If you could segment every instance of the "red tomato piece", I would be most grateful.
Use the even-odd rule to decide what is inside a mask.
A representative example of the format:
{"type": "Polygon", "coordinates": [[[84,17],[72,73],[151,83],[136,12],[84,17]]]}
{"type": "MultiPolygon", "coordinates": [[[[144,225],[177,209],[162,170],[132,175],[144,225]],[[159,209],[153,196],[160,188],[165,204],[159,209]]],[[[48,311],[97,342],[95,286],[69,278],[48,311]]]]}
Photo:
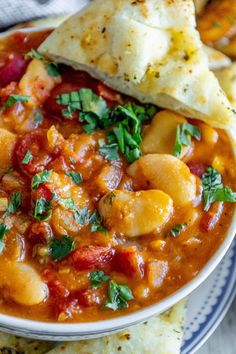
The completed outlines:
{"type": "Polygon", "coordinates": [[[29,234],[28,233],[28,238],[31,244],[34,245],[42,243],[46,243],[52,236],[52,230],[49,224],[45,222],[34,222],[31,226],[29,234]]]}
{"type": "Polygon", "coordinates": [[[43,270],[43,277],[47,283],[50,293],[50,295],[56,298],[64,298],[68,297],[70,293],[68,289],[63,285],[61,281],[57,279],[57,275],[55,270],[52,268],[47,268],[43,270]]]}
{"type": "Polygon", "coordinates": [[[212,205],[209,211],[204,213],[202,218],[200,226],[201,226],[202,230],[207,232],[213,230],[217,223],[218,223],[223,211],[223,203],[221,202],[217,202],[212,205]]]}
{"type": "Polygon", "coordinates": [[[6,63],[0,70],[0,87],[4,87],[13,81],[19,81],[23,75],[27,66],[27,62],[22,55],[15,54],[11,54],[13,55],[8,59],[6,63]]]}
{"type": "Polygon", "coordinates": [[[113,249],[109,247],[96,246],[90,245],[92,246],[82,246],[77,248],[69,257],[73,266],[78,270],[99,269],[103,268],[111,263],[112,259],[114,255],[114,251],[113,249]]]}
{"type": "Polygon", "coordinates": [[[206,168],[207,166],[201,163],[191,163],[187,164],[191,172],[192,173],[201,178],[204,173],[206,172],[206,168]]]}
{"type": "Polygon", "coordinates": [[[85,307],[89,307],[94,306],[98,304],[100,304],[101,300],[98,294],[98,290],[96,289],[88,289],[90,288],[79,291],[76,295],[76,296],[80,305],[85,307]]]}
{"type": "Polygon", "coordinates": [[[16,155],[16,159],[21,169],[28,175],[33,175],[43,171],[48,163],[52,160],[52,156],[48,153],[46,149],[47,145],[47,131],[42,129],[37,129],[25,135],[19,142],[16,147],[15,153],[16,155]],[[30,151],[32,158],[27,164],[22,164],[22,161],[26,155],[27,151],[30,151]]]}
{"type": "Polygon", "coordinates": [[[142,257],[135,246],[131,246],[129,247],[124,247],[116,251],[114,259],[114,267],[119,271],[130,277],[133,277],[142,278],[144,274],[144,261],[142,257]]]}

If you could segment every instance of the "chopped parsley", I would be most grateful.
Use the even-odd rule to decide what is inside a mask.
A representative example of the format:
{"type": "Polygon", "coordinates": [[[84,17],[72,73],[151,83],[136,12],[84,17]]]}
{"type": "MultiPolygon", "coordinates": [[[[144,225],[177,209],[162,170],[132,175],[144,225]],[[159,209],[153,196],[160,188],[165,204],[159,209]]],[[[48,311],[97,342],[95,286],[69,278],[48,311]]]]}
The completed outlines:
{"type": "Polygon", "coordinates": [[[21,192],[13,192],[11,196],[10,201],[8,205],[8,207],[6,211],[3,215],[3,217],[6,217],[17,212],[21,205],[22,201],[22,196],[21,192]]]}
{"type": "Polygon", "coordinates": [[[104,156],[105,159],[109,161],[111,161],[118,160],[119,158],[119,152],[118,154],[119,148],[117,143],[105,144],[103,140],[101,139],[100,138],[98,143],[99,145],[99,153],[104,156]]]}
{"type": "Polygon", "coordinates": [[[41,61],[44,65],[46,69],[49,76],[54,77],[58,76],[60,75],[57,64],[49,62],[40,54],[34,49],[32,49],[26,54],[26,58],[31,58],[31,59],[35,58],[41,61]]]}
{"type": "Polygon", "coordinates": [[[74,213],[74,218],[77,224],[85,225],[89,223],[89,211],[87,207],[85,207],[81,209],[77,209],[77,208],[72,198],[64,198],[66,199],[61,199],[60,198],[59,203],[67,209],[69,209],[73,211],[74,213]]]}
{"type": "Polygon", "coordinates": [[[74,183],[74,184],[78,185],[82,183],[83,179],[81,173],[72,171],[68,171],[70,172],[66,172],[67,176],[69,176],[72,180],[74,183]]]}
{"type": "Polygon", "coordinates": [[[1,108],[6,109],[14,105],[15,103],[20,102],[28,102],[30,98],[30,96],[15,94],[11,94],[6,102],[3,106],[3,107],[1,108]]]}
{"type": "Polygon", "coordinates": [[[43,62],[45,61],[44,57],[38,53],[35,49],[31,49],[26,55],[27,60],[29,58],[33,59],[34,58],[35,58],[43,62]]]}
{"type": "Polygon", "coordinates": [[[37,124],[38,126],[41,122],[42,124],[43,118],[42,112],[38,111],[36,111],[34,118],[34,120],[37,124]]]}
{"type": "Polygon", "coordinates": [[[58,68],[58,66],[54,63],[49,63],[46,65],[46,69],[47,71],[49,76],[54,77],[59,76],[60,74],[58,68]]]}
{"type": "Polygon", "coordinates": [[[61,238],[54,238],[51,242],[50,244],[51,256],[53,260],[60,260],[65,257],[72,252],[75,248],[75,244],[74,239],[68,236],[65,236],[61,238]]]}
{"type": "Polygon", "coordinates": [[[4,243],[3,239],[5,235],[9,230],[9,228],[3,223],[1,223],[0,226],[0,254],[3,251],[4,247],[4,243]]]}
{"type": "Polygon", "coordinates": [[[38,188],[40,184],[47,182],[48,182],[51,175],[51,172],[53,171],[45,170],[40,173],[35,175],[34,176],[32,181],[32,185],[31,186],[33,190],[38,188]]]}
{"type": "Polygon", "coordinates": [[[117,283],[113,280],[110,280],[109,284],[108,293],[108,298],[105,303],[105,307],[114,310],[114,311],[120,309],[129,307],[128,306],[128,301],[133,300],[134,298],[132,292],[128,286],[126,285],[122,285],[117,283]]]}
{"type": "Polygon", "coordinates": [[[102,283],[107,281],[111,278],[110,277],[109,275],[105,275],[103,271],[94,271],[89,273],[89,278],[91,282],[93,288],[96,288],[100,286],[101,284],[102,283]]]}
{"type": "Polygon", "coordinates": [[[143,122],[151,118],[156,113],[156,108],[152,105],[140,106],[133,103],[128,103],[123,106],[119,105],[109,109],[104,99],[94,93],[89,89],[83,88],[81,90],[63,94],[57,96],[56,101],[59,104],[66,107],[62,112],[65,118],[72,118],[72,114],[78,109],[80,112],[79,121],[84,123],[83,128],[87,133],[91,134],[97,129],[104,129],[112,126],[111,132],[107,136],[107,144],[100,142],[99,151],[108,161],[118,160],[119,157],[118,152],[120,150],[128,162],[132,162],[141,156],[140,144],[142,140],[141,135],[141,127],[143,122]]]}
{"type": "Polygon", "coordinates": [[[32,154],[31,154],[30,150],[27,150],[27,151],[21,163],[24,164],[28,164],[33,158],[32,154]]]}
{"type": "Polygon", "coordinates": [[[215,201],[230,202],[236,202],[236,193],[232,191],[230,187],[226,186],[224,186],[222,182],[222,178],[219,172],[213,168],[214,167],[209,166],[206,173],[202,175],[202,180],[203,190],[202,197],[205,211],[208,211],[212,203],[217,202],[215,201]]]}
{"type": "Polygon", "coordinates": [[[34,210],[33,215],[33,216],[36,220],[41,221],[48,219],[50,216],[51,218],[52,211],[52,207],[51,202],[46,201],[46,199],[42,197],[36,201],[34,210]]]}
{"type": "Polygon", "coordinates": [[[107,106],[105,100],[101,97],[97,95],[90,89],[83,88],[78,91],[73,91],[69,93],[65,93],[57,96],[56,101],[59,105],[66,106],[68,107],[61,112],[65,118],[72,118],[72,114],[77,110],[81,110],[80,119],[79,117],[80,122],[86,122],[87,124],[83,126],[84,130],[88,133],[92,133],[97,126],[99,120],[103,118],[103,116],[107,111],[107,106]]]}
{"type": "Polygon", "coordinates": [[[89,220],[89,224],[91,224],[90,228],[91,232],[106,232],[107,230],[106,228],[102,226],[102,218],[98,213],[96,210],[90,217],[89,220]]]}
{"type": "Polygon", "coordinates": [[[170,234],[174,237],[180,236],[179,235],[181,232],[182,231],[186,228],[187,224],[185,223],[181,224],[178,224],[174,226],[174,227],[170,229],[169,234],[170,234]]]}
{"type": "Polygon", "coordinates": [[[184,123],[182,126],[180,124],[177,126],[175,144],[174,143],[173,155],[176,157],[180,157],[182,153],[184,145],[185,146],[189,146],[191,143],[191,137],[195,137],[194,138],[199,141],[201,138],[201,134],[200,129],[196,126],[188,123],[184,123]]]}

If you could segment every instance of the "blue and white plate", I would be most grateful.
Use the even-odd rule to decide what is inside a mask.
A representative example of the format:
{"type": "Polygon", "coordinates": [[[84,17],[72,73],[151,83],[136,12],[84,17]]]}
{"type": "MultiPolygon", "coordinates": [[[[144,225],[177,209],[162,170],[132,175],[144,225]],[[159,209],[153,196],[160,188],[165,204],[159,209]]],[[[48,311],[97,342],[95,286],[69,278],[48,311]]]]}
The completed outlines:
{"type": "Polygon", "coordinates": [[[196,289],[189,297],[187,317],[184,339],[182,346],[181,354],[194,354],[205,342],[215,330],[222,320],[227,312],[236,294],[236,239],[230,249],[216,269],[199,288],[196,289]]]}

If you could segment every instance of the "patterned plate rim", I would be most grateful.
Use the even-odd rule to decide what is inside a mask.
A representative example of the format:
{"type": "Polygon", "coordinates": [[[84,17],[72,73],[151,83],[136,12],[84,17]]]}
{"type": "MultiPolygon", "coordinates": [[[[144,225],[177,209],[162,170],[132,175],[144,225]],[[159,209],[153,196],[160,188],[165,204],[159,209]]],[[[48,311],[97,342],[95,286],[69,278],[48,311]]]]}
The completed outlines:
{"type": "Polygon", "coordinates": [[[194,354],[207,340],[214,332],[222,321],[228,310],[233,301],[236,294],[236,239],[233,244],[222,261],[217,268],[222,266],[224,263],[224,259],[228,258],[231,260],[231,264],[228,267],[228,273],[225,279],[224,285],[221,289],[220,293],[217,297],[217,302],[211,306],[211,311],[206,317],[204,322],[199,325],[199,329],[192,334],[191,338],[185,341],[182,346],[181,354],[194,354]],[[230,257],[229,253],[233,253],[230,257]]]}

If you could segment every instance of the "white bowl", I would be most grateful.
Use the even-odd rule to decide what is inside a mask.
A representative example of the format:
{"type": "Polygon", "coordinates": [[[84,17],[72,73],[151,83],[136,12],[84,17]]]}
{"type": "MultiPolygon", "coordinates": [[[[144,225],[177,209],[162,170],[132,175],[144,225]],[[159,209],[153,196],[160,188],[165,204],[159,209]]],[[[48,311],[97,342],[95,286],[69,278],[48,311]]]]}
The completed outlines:
{"type": "MultiPolygon", "coordinates": [[[[235,210],[231,225],[223,242],[215,253],[201,270],[198,275],[184,286],[164,299],[155,304],[130,314],[121,316],[113,319],[99,321],[95,322],[79,323],[63,323],[43,322],[19,318],[12,316],[0,314],[0,330],[13,334],[31,338],[59,341],[63,340],[66,341],[94,338],[117,332],[127,327],[143,321],[166,310],[188,295],[202,283],[213,271],[219,263],[229,248],[234,238],[236,231],[236,212],[235,210]]],[[[236,131],[232,131],[228,133],[232,141],[232,145],[236,158],[236,131]]],[[[34,32],[50,28],[28,28],[21,30],[17,30],[17,32],[34,32]]],[[[0,39],[9,35],[12,31],[0,35],[0,39]]]]}

